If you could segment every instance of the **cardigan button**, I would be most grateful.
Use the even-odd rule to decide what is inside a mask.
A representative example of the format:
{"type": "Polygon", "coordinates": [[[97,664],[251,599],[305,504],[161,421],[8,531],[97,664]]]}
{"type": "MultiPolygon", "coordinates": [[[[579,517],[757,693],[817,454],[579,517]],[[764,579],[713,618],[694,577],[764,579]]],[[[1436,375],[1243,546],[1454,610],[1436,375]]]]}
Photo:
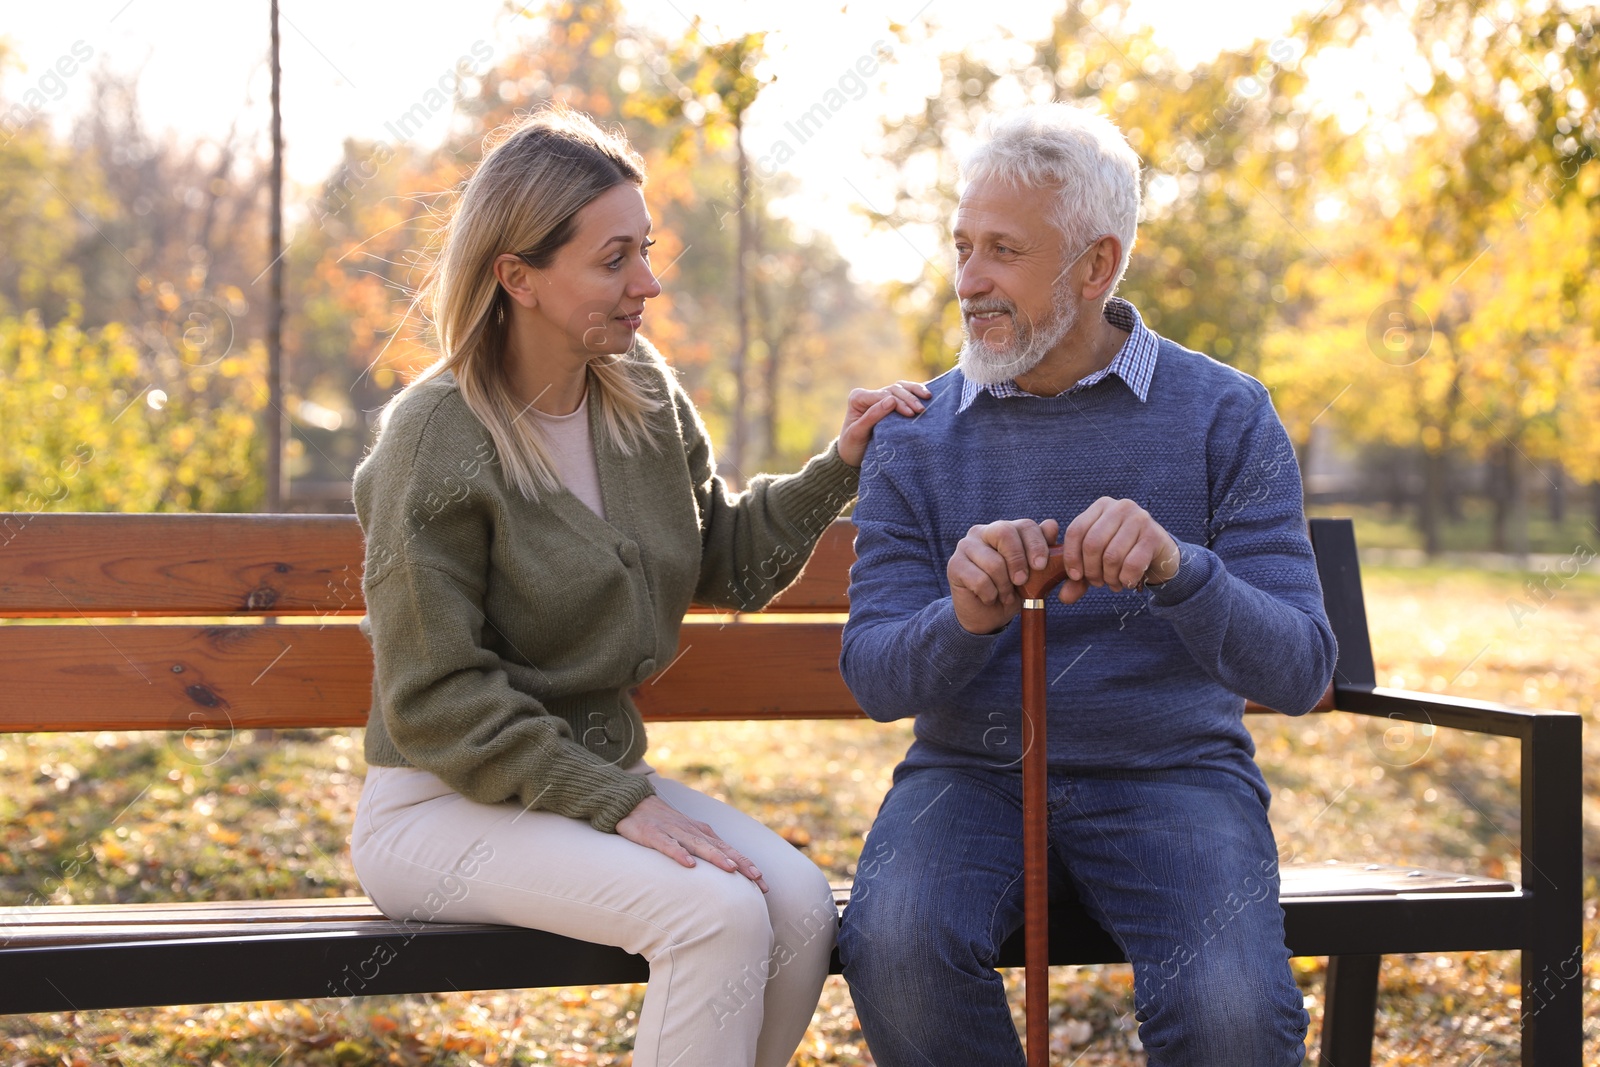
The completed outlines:
{"type": "Polygon", "coordinates": [[[620,543],[617,550],[620,558],[624,565],[631,568],[638,563],[640,557],[637,543],[630,541],[620,543]]]}
{"type": "Polygon", "coordinates": [[[635,673],[635,680],[638,682],[644,682],[656,669],[656,664],[654,658],[646,658],[637,667],[635,673]]]}

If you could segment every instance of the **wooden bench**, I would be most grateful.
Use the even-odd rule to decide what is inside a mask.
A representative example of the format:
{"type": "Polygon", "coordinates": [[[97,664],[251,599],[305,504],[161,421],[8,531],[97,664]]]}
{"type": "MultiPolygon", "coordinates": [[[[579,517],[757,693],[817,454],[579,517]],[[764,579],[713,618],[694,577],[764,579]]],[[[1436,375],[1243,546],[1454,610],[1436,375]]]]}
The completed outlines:
{"type": "MultiPolygon", "coordinates": [[[[362,612],[360,531],[350,516],[0,514],[0,620],[0,716],[0,728],[15,732],[357,727],[365,724],[371,654],[355,623],[362,612]],[[129,615],[160,620],[144,625],[95,625],[129,615]]],[[[1581,716],[1377,687],[1350,521],[1318,518],[1310,524],[1329,615],[1339,640],[1338,672],[1321,709],[1517,738],[1521,755],[1521,884],[1360,862],[1283,868],[1288,945],[1296,956],[1329,956],[1321,1062],[1346,1067],[1370,1062],[1381,954],[1515,949],[1521,951],[1523,1063],[1574,1065],[1581,1059],[1581,716]]],[[[644,981],[646,964],[626,952],[545,933],[491,926],[392,921],[359,898],[0,908],[0,1012],[9,1013],[644,981]]],[[[861,716],[836,669],[854,531],[842,521],[829,531],[803,578],[773,608],[789,618],[763,624],[692,615],[683,630],[680,657],[636,692],[647,717],[659,720],[835,718],[861,716]]],[[[1123,959],[1111,939],[1080,910],[1061,908],[1052,922],[1052,963],[1110,963],[1123,959]]],[[[1006,964],[1021,965],[1020,936],[1007,947],[1006,964]]]]}

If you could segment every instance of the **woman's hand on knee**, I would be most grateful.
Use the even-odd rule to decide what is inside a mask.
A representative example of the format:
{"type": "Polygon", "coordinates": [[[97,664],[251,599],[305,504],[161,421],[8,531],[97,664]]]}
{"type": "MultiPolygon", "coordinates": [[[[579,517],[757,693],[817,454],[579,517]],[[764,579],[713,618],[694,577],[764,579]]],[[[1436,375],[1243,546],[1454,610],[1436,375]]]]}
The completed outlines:
{"type": "Polygon", "coordinates": [[[765,893],[769,890],[760,870],[750,860],[720,838],[710,825],[691,819],[668,804],[657,795],[644,799],[626,816],[615,824],[617,833],[629,841],[654,849],[686,867],[695,867],[697,857],[706,859],[725,871],[742,874],[753,882],[765,893]]]}

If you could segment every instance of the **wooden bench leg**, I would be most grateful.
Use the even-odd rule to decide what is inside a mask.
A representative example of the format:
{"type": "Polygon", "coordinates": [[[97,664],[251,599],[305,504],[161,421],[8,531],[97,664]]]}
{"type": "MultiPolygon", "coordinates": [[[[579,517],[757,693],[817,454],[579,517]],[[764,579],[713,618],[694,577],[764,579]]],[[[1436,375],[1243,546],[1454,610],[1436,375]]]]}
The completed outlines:
{"type": "Polygon", "coordinates": [[[1329,957],[1325,986],[1325,997],[1319,1067],[1371,1067],[1380,962],[1380,954],[1329,957]]]}

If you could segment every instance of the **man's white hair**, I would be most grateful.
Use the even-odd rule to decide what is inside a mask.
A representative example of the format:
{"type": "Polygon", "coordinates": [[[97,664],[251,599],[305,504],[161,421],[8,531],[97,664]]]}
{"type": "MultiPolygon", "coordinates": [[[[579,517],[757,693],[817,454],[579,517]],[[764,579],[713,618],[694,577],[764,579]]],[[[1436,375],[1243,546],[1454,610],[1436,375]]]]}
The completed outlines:
{"type": "Polygon", "coordinates": [[[980,140],[963,161],[962,174],[968,183],[992,179],[1027,188],[1056,188],[1060,191],[1051,220],[1066,240],[1065,256],[1078,252],[1099,236],[1109,234],[1119,237],[1123,252],[1109,294],[1120,283],[1135,241],[1140,200],[1140,161],[1117,126],[1098,114],[1062,102],[1029,106],[987,119],[980,131],[980,140]]]}

